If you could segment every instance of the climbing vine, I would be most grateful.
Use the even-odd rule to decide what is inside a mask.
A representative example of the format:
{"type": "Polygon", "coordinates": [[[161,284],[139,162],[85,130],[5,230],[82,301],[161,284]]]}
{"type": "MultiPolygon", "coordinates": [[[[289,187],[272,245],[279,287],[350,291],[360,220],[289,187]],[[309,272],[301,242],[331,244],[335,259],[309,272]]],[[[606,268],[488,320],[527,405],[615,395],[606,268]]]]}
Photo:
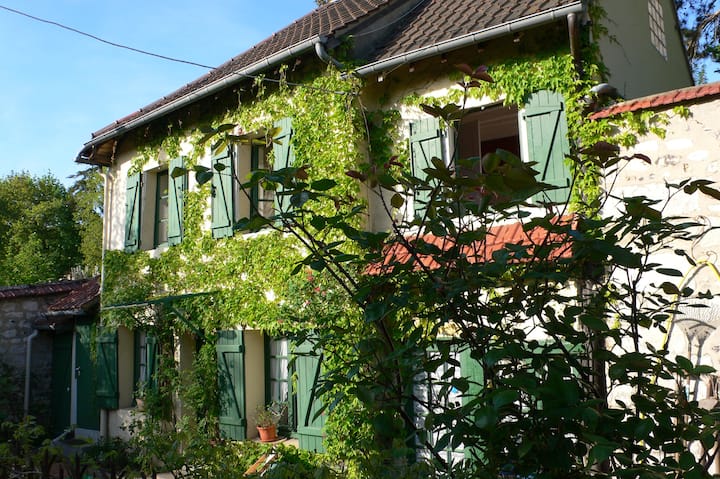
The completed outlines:
{"type": "MultiPolygon", "coordinates": [[[[131,254],[113,250],[106,253],[103,298],[105,322],[132,328],[147,327],[137,309],[112,306],[140,303],[162,297],[192,293],[205,293],[180,300],[180,306],[192,320],[192,327],[208,335],[197,357],[196,373],[201,384],[210,380],[214,371],[212,341],[214,331],[242,326],[260,330],[272,336],[304,331],[331,318],[348,330],[356,322],[358,337],[364,333],[359,313],[345,293],[324,274],[302,267],[300,274],[293,274],[307,253],[296,239],[273,229],[216,240],[205,226],[209,220],[210,184],[191,189],[185,196],[183,241],[155,257],[142,250],[131,254]]],[[[399,162],[407,164],[400,113],[396,110],[365,112],[355,99],[361,82],[332,71],[309,81],[310,88],[291,88],[284,82],[273,88],[258,80],[253,85],[255,96],[239,100],[238,105],[216,116],[204,127],[217,128],[228,123],[234,125],[240,135],[272,130],[274,122],[286,116],[293,119],[296,165],[306,165],[312,178],[332,178],[337,184],[333,196],[346,199],[342,205],[330,200],[313,203],[318,216],[327,217],[364,202],[360,183],[344,174],[350,170],[385,166],[395,154],[399,162]]],[[[609,121],[587,122],[585,95],[603,73],[598,61],[586,62],[583,77],[579,79],[572,56],[555,50],[541,54],[487,63],[488,73],[493,79],[467,91],[473,100],[488,98],[521,108],[533,91],[545,89],[563,94],[570,135],[576,150],[604,138],[613,126],[609,121]]],[[[189,129],[171,128],[163,137],[145,140],[132,161],[132,171],[141,172],[149,162],[184,155],[189,169],[209,156],[211,146],[200,128],[189,129]]],[[[346,414],[333,415],[329,427],[344,444],[369,442],[367,431],[357,440],[360,424],[368,425],[358,404],[350,402],[336,406],[346,414]]],[[[585,162],[582,169],[573,164],[576,181],[572,205],[577,212],[588,208],[600,198],[600,172],[585,162]]],[[[167,393],[184,389],[184,398],[195,412],[213,413],[217,392],[211,388],[184,387],[178,377],[167,377],[167,393]]],[[[632,144],[637,135],[649,131],[662,133],[663,119],[656,114],[624,115],[621,122],[631,132],[620,138],[624,147],[632,144]]],[[[460,104],[465,92],[460,88],[452,88],[442,97],[409,95],[400,102],[404,106],[460,104]]],[[[176,320],[168,325],[171,331],[188,331],[188,325],[176,320]]],[[[349,452],[336,444],[329,447],[339,456],[349,452]]],[[[334,361],[344,361],[341,351],[334,351],[334,361]]],[[[282,68],[282,79],[288,73],[282,68]]]]}

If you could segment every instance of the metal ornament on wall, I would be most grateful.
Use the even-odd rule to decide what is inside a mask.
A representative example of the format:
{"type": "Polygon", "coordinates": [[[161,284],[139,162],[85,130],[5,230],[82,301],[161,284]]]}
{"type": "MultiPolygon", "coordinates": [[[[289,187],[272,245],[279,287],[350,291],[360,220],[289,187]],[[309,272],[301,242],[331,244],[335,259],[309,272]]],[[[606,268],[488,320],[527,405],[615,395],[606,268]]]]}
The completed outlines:
{"type": "MultiPolygon", "coordinates": [[[[701,365],[704,353],[710,356],[714,366],[720,366],[720,332],[716,333],[720,324],[720,297],[712,293],[710,289],[705,287],[712,284],[720,287],[720,272],[714,262],[716,255],[713,251],[704,251],[702,255],[698,255],[697,251],[700,242],[707,232],[712,231],[712,225],[708,218],[701,216],[695,219],[703,227],[703,231],[693,243],[690,249],[690,253],[695,264],[683,277],[677,289],[682,290],[692,284],[694,292],[677,306],[670,319],[671,323],[666,337],[665,348],[669,343],[671,335],[675,327],[683,332],[687,340],[687,357],[691,360],[695,359],[695,363],[701,365]],[[707,349],[705,343],[711,338],[707,349]],[[703,278],[707,273],[711,273],[709,277],[703,278]],[[695,344],[697,348],[693,351],[695,344]]],[[[693,397],[697,397],[699,391],[700,381],[696,380],[693,391],[688,391],[693,397]]],[[[717,387],[705,392],[709,396],[716,397],[717,387]]]]}

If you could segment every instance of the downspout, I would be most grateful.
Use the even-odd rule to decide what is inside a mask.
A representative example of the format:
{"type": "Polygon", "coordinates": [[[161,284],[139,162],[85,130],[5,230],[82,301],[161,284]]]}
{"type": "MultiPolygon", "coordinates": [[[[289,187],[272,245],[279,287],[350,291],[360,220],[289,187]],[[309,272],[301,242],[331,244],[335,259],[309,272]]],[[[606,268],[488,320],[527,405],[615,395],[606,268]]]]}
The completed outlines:
{"type": "Polygon", "coordinates": [[[344,64],[333,57],[328,53],[325,46],[326,38],[324,37],[320,37],[315,44],[315,50],[316,54],[320,60],[327,64],[331,64],[335,66],[338,70],[344,69],[344,64]]]}
{"type": "Polygon", "coordinates": [[[583,70],[581,53],[580,48],[580,36],[578,24],[577,13],[572,12],[567,14],[568,31],[569,35],[570,49],[576,71],[579,77],[583,78],[583,70]]]}
{"type": "Polygon", "coordinates": [[[358,76],[365,76],[375,73],[381,73],[395,68],[404,64],[409,64],[455,50],[524,30],[554,22],[572,13],[581,13],[584,9],[583,1],[578,2],[541,13],[511,21],[482,30],[471,33],[443,42],[414,50],[405,54],[377,61],[358,68],[355,72],[358,76]]]}
{"type": "MultiPolygon", "coordinates": [[[[105,256],[107,247],[106,243],[109,237],[109,226],[113,211],[112,205],[110,205],[109,199],[111,195],[112,181],[111,171],[108,166],[104,174],[103,173],[104,181],[103,214],[103,224],[101,246],[101,259],[100,282],[100,300],[102,305],[102,294],[104,285],[105,269],[105,256]]],[[[100,411],[100,438],[109,438],[109,409],[102,408],[100,411]]]]}
{"type": "Polygon", "coordinates": [[[25,382],[24,405],[24,415],[29,416],[30,390],[31,362],[32,354],[32,342],[34,338],[38,336],[39,332],[36,328],[26,339],[27,344],[26,347],[26,361],[25,382]]]}

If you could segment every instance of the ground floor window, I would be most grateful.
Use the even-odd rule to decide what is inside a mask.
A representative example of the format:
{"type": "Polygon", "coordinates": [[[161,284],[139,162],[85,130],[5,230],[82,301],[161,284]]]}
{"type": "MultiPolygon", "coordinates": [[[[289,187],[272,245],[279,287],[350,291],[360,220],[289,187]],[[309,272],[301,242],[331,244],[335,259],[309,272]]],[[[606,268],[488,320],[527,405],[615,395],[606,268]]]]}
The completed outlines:
{"type": "Polygon", "coordinates": [[[291,385],[289,340],[286,338],[269,338],[266,343],[267,359],[267,371],[266,402],[270,403],[274,402],[286,405],[283,416],[280,421],[281,432],[288,432],[295,429],[293,422],[293,414],[294,408],[291,385]]]}

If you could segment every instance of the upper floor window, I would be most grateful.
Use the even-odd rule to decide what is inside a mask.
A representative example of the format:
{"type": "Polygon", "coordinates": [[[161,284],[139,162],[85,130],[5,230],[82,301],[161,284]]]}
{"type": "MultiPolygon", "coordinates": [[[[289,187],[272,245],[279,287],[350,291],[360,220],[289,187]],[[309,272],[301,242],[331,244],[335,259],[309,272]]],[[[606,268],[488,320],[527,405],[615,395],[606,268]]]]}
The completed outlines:
{"type": "Polygon", "coordinates": [[[182,174],[177,174],[176,168],[183,168],[184,162],[183,158],[176,158],[169,162],[168,168],[159,170],[128,175],[126,187],[126,215],[124,244],[127,251],[134,251],[138,249],[151,249],[159,246],[179,244],[183,235],[183,221],[184,193],[187,187],[187,176],[182,169],[182,174]]]}
{"type": "Polygon", "coordinates": [[[648,0],[648,5],[649,21],[651,42],[660,54],[667,60],[667,54],[666,39],[664,25],[663,10],[659,0],[648,0]]]}
{"type": "Polygon", "coordinates": [[[167,169],[159,172],[155,174],[156,188],[155,223],[154,246],[156,247],[167,244],[168,240],[169,200],[168,188],[169,184],[169,175],[167,169]]]}
{"type": "MultiPolygon", "coordinates": [[[[442,130],[438,118],[429,118],[410,124],[410,147],[412,172],[415,177],[425,178],[424,169],[430,166],[432,157],[442,158],[446,164],[452,163],[448,158],[460,158],[465,160],[457,173],[463,175],[482,173],[480,159],[485,154],[501,149],[511,152],[527,162],[535,162],[533,168],[538,171],[537,180],[558,188],[541,192],[530,200],[537,203],[564,203],[569,198],[570,172],[564,160],[569,151],[565,105],[562,95],[544,89],[531,95],[522,109],[512,106],[493,106],[468,112],[458,127],[457,141],[453,144],[454,135],[442,130]]],[[[414,208],[417,215],[423,213],[428,205],[430,191],[415,191],[414,198],[414,208]]]]}
{"type": "Polygon", "coordinates": [[[275,192],[257,185],[248,190],[240,187],[252,171],[258,170],[281,169],[294,164],[294,150],[292,144],[293,133],[291,120],[285,117],[274,125],[281,129],[271,147],[257,142],[259,138],[247,137],[247,142],[231,145],[215,154],[211,160],[213,172],[211,191],[212,221],[212,233],[215,238],[233,236],[235,223],[244,218],[250,218],[256,215],[271,217],[277,209],[283,209],[284,198],[275,194],[275,192]],[[272,165],[270,159],[272,153],[272,165]]]}

